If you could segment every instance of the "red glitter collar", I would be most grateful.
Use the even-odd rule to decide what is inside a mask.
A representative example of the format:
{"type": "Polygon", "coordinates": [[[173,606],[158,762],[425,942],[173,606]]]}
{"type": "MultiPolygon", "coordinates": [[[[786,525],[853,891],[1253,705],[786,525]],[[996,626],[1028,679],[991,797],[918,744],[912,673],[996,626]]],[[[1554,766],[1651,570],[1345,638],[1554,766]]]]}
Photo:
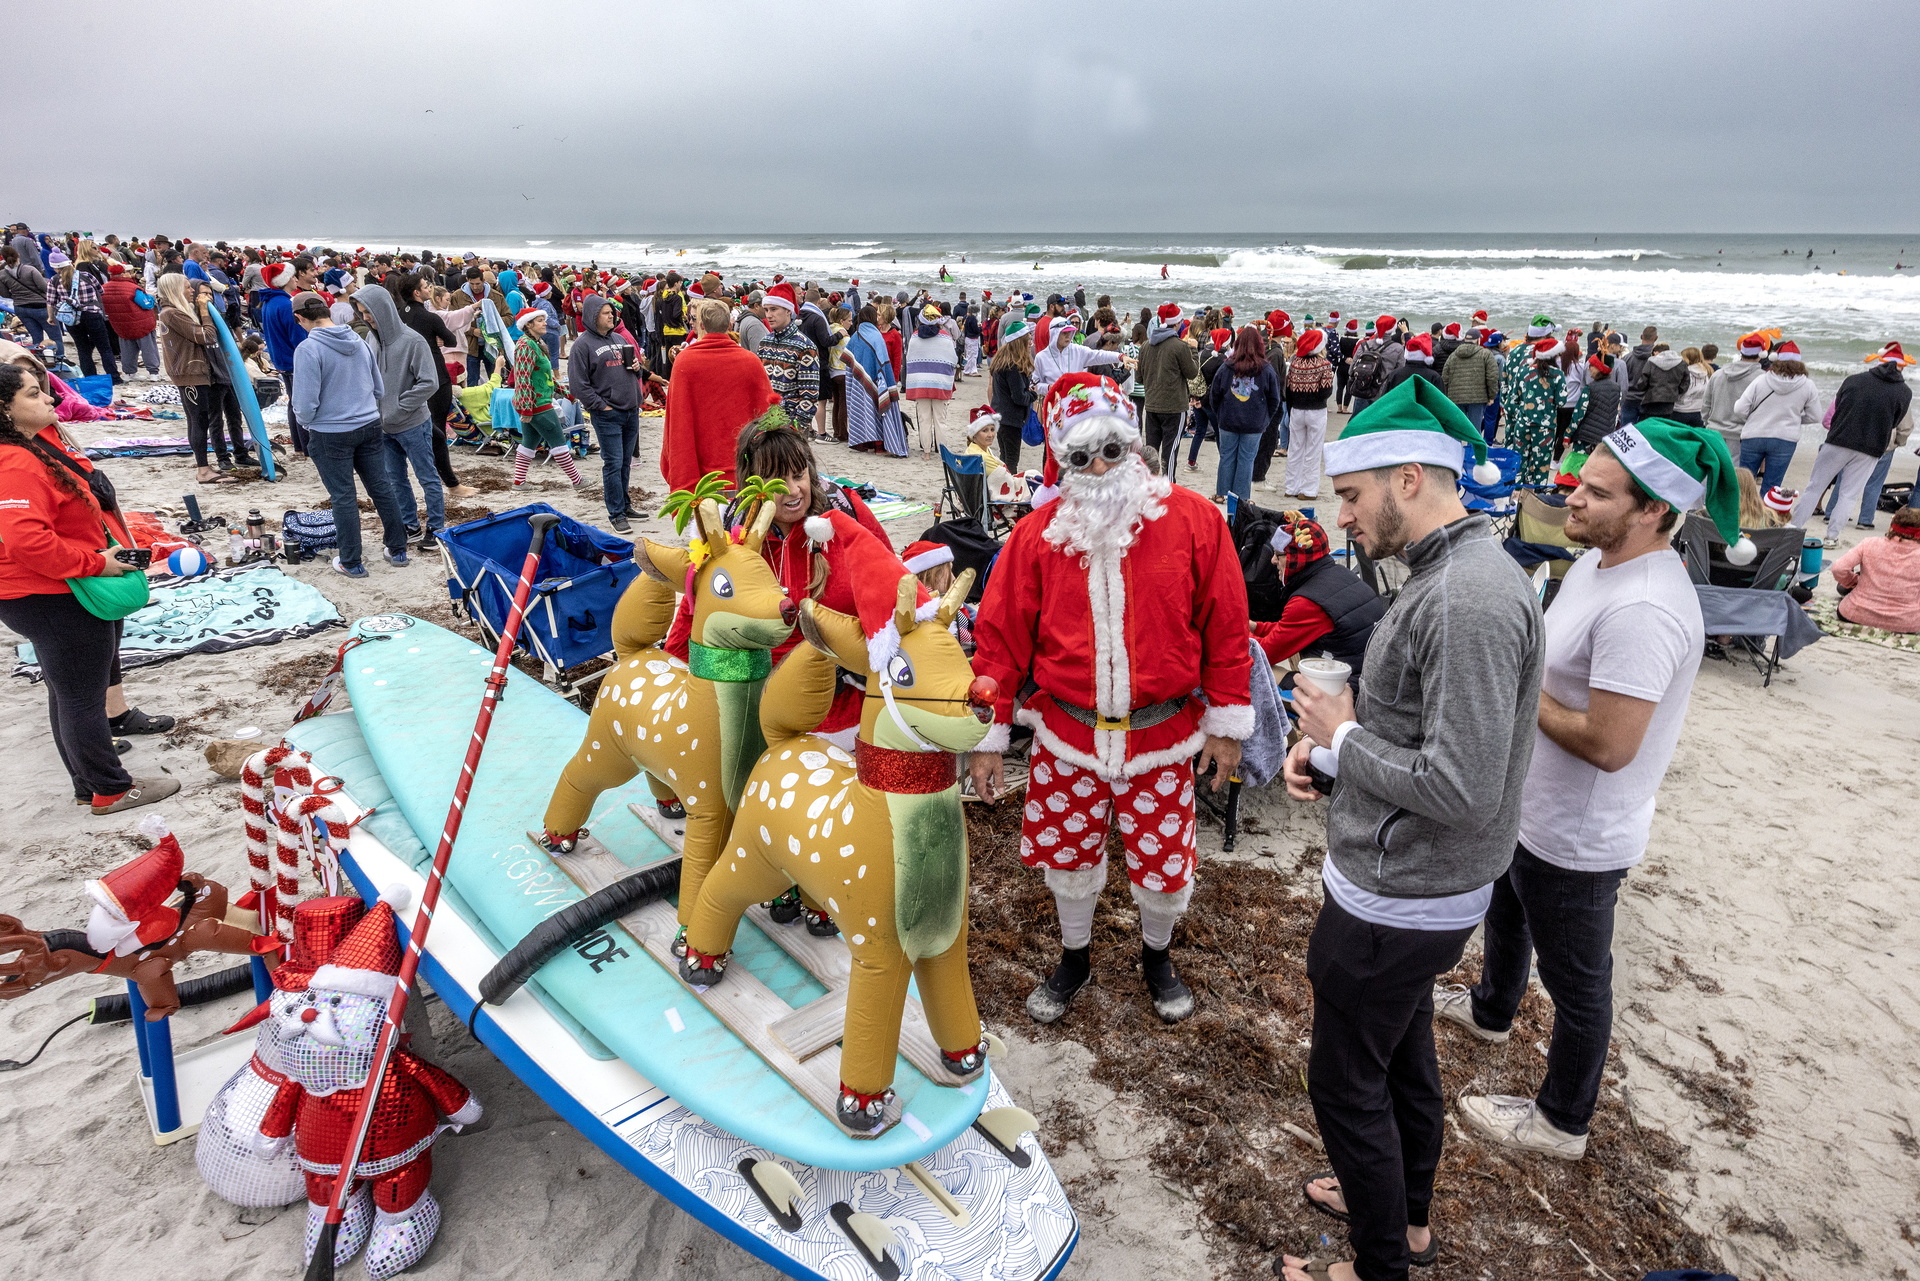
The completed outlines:
{"type": "Polygon", "coordinates": [[[856,739],[855,756],[858,777],[861,782],[878,791],[905,794],[925,794],[939,792],[958,785],[956,754],[942,751],[904,751],[884,748],[856,739]]]}

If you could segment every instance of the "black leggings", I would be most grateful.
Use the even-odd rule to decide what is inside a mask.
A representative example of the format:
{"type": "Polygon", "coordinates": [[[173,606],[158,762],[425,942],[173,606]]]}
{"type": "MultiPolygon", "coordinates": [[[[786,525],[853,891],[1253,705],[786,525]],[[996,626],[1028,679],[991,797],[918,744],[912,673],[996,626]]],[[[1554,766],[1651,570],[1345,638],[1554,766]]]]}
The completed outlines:
{"type": "Polygon", "coordinates": [[[999,457],[1009,471],[1017,475],[1019,471],[1019,462],[1024,441],[1023,436],[1025,421],[1024,417],[1020,423],[1010,423],[1004,420],[998,429],[996,441],[999,457]]]}
{"type": "Polygon", "coordinates": [[[116,752],[105,708],[105,691],[119,680],[118,659],[120,624],[103,621],[85,610],[71,593],[63,592],[0,600],[0,622],[32,643],[48,693],[50,723],[56,748],[72,782],[74,796],[117,796],[133,785],[116,752]]]}
{"type": "Polygon", "coordinates": [[[207,451],[210,442],[215,456],[223,466],[229,462],[229,437],[233,456],[242,459],[249,458],[250,436],[234,391],[230,385],[214,383],[203,386],[180,386],[179,390],[190,443],[193,448],[196,466],[207,467],[207,451]]]}
{"type": "Polygon", "coordinates": [[[435,466],[443,485],[450,488],[461,483],[451,467],[446,428],[453,400],[453,389],[450,382],[443,382],[428,402],[432,423],[431,442],[435,466]]]}
{"type": "Polygon", "coordinates": [[[117,340],[105,316],[96,312],[82,312],[68,330],[75,341],[78,360],[83,376],[95,376],[95,353],[105,366],[98,372],[112,376],[115,385],[121,381],[118,365],[117,340]]]}

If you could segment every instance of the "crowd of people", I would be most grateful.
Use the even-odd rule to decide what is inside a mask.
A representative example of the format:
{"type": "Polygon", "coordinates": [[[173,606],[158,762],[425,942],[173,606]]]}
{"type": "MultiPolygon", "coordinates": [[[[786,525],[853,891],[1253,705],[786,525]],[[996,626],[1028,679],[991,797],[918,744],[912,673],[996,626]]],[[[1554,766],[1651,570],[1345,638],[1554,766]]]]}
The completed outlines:
{"type": "MultiPolygon", "coordinates": [[[[1021,853],[1054,895],[1062,955],[1027,1003],[1036,1021],[1062,1019],[1091,978],[1090,935],[1110,824],[1119,828],[1152,1008],[1171,1023],[1196,1007],[1168,950],[1199,873],[1194,793],[1231,776],[1260,729],[1253,695],[1273,667],[1313,651],[1347,670],[1343,686],[1290,676],[1284,787],[1296,803],[1327,806],[1324,897],[1306,961],[1315,997],[1308,1083],[1330,1169],[1302,1182],[1307,1202],[1348,1225],[1353,1261],[1279,1259],[1284,1277],[1400,1278],[1441,1251],[1428,1212],[1446,1123],[1432,1024],[1437,1016],[1490,1043],[1506,1040],[1535,963],[1556,1010],[1544,1077],[1535,1097],[1467,1096],[1453,1102],[1467,1128],[1507,1149],[1575,1161],[1585,1155],[1612,1024],[1611,947],[1618,886],[1642,858],[1706,638],[1699,601],[1671,535],[1684,515],[1701,510],[1730,548],[1760,525],[1808,523],[1827,489],[1828,546],[1851,519],[1868,526],[1912,416],[1904,350],[1889,342],[1823,406],[1793,340],[1770,331],[1740,335],[1726,364],[1716,351],[1534,317],[1510,341],[1481,313],[1418,333],[1405,320],[1194,312],[1168,302],[1123,319],[1107,297],[893,294],[786,280],[747,282],[408,254],[38,237],[15,227],[0,282],[25,341],[0,356],[0,621],[39,644],[60,757],[95,815],[149,801],[159,785],[127,776],[112,746],[116,670],[117,624],[96,583],[139,573],[117,553],[112,488],[60,432],[86,405],[53,370],[71,334],[84,375],[165,377],[178,388],[203,481],[251,458],[211,313],[254,340],[245,377],[271,375],[287,396],[291,455],[310,459],[334,502],[340,573],[363,576],[358,491],[372,500],[390,565],[435,544],[457,485],[446,448],[461,387],[509,384],[519,433],[510,468],[518,489],[541,454],[583,490],[579,453],[598,452],[608,520],[626,532],[641,413],[664,412],[661,476],[685,490],[711,472],[786,481],[763,552],[791,594],[840,601],[851,587],[815,569],[815,520],[893,545],[855,489],[830,482],[816,449],[976,454],[1022,503],[965,636],[997,695],[991,731],[966,768],[983,799],[1004,791],[1004,754],[1030,735],[1021,853]],[[1568,538],[1584,549],[1547,609],[1466,492],[1502,443],[1517,455],[1519,484],[1562,491],[1568,538]],[[1243,502],[1281,459],[1285,502],[1267,549],[1279,581],[1274,620],[1251,624],[1245,561],[1215,503],[1243,502]],[[1330,482],[1344,533],[1374,562],[1398,556],[1409,572],[1391,606],[1330,556],[1327,527],[1306,512],[1330,482]],[[1826,429],[1808,485],[1783,489],[1800,429],[1826,429]],[[1471,988],[1436,988],[1483,926],[1481,978],[1471,988]],[[960,423],[947,414],[965,379],[982,379],[985,402],[960,423]],[[1219,456],[1212,491],[1190,484],[1207,439],[1219,456]]],[[[1854,547],[1834,568],[1843,616],[1875,626],[1920,630],[1920,515],[1909,500],[1886,537],[1854,547]]],[[[943,580],[954,554],[937,540],[908,547],[906,568],[943,580]]],[[[856,722],[858,694],[846,688],[822,733],[856,722]]]]}

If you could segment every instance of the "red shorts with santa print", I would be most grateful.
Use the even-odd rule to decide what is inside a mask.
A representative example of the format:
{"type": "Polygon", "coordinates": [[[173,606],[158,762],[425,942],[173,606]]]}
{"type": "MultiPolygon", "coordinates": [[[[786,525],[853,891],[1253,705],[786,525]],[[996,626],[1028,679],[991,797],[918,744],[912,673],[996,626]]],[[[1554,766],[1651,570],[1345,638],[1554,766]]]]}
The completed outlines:
{"type": "Polygon", "coordinates": [[[1117,814],[1130,880],[1144,890],[1173,893],[1185,888],[1191,878],[1196,862],[1194,788],[1191,762],[1184,760],[1120,782],[1108,782],[1085,768],[1054,756],[1037,737],[1032,746],[1021,845],[1021,860],[1030,867],[1084,870],[1100,864],[1111,815],[1117,814]]]}

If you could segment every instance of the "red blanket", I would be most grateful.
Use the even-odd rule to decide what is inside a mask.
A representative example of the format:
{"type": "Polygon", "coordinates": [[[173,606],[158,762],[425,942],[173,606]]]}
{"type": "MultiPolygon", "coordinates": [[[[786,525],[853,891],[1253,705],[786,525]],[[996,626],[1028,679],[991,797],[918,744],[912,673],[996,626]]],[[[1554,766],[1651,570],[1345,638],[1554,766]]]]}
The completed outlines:
{"type": "Polygon", "coordinates": [[[741,428],[779,401],[758,358],[725,335],[707,335],[688,345],[673,363],[666,405],[661,472],[671,489],[689,489],[707,472],[718,471],[733,480],[736,449],[741,428]]]}

